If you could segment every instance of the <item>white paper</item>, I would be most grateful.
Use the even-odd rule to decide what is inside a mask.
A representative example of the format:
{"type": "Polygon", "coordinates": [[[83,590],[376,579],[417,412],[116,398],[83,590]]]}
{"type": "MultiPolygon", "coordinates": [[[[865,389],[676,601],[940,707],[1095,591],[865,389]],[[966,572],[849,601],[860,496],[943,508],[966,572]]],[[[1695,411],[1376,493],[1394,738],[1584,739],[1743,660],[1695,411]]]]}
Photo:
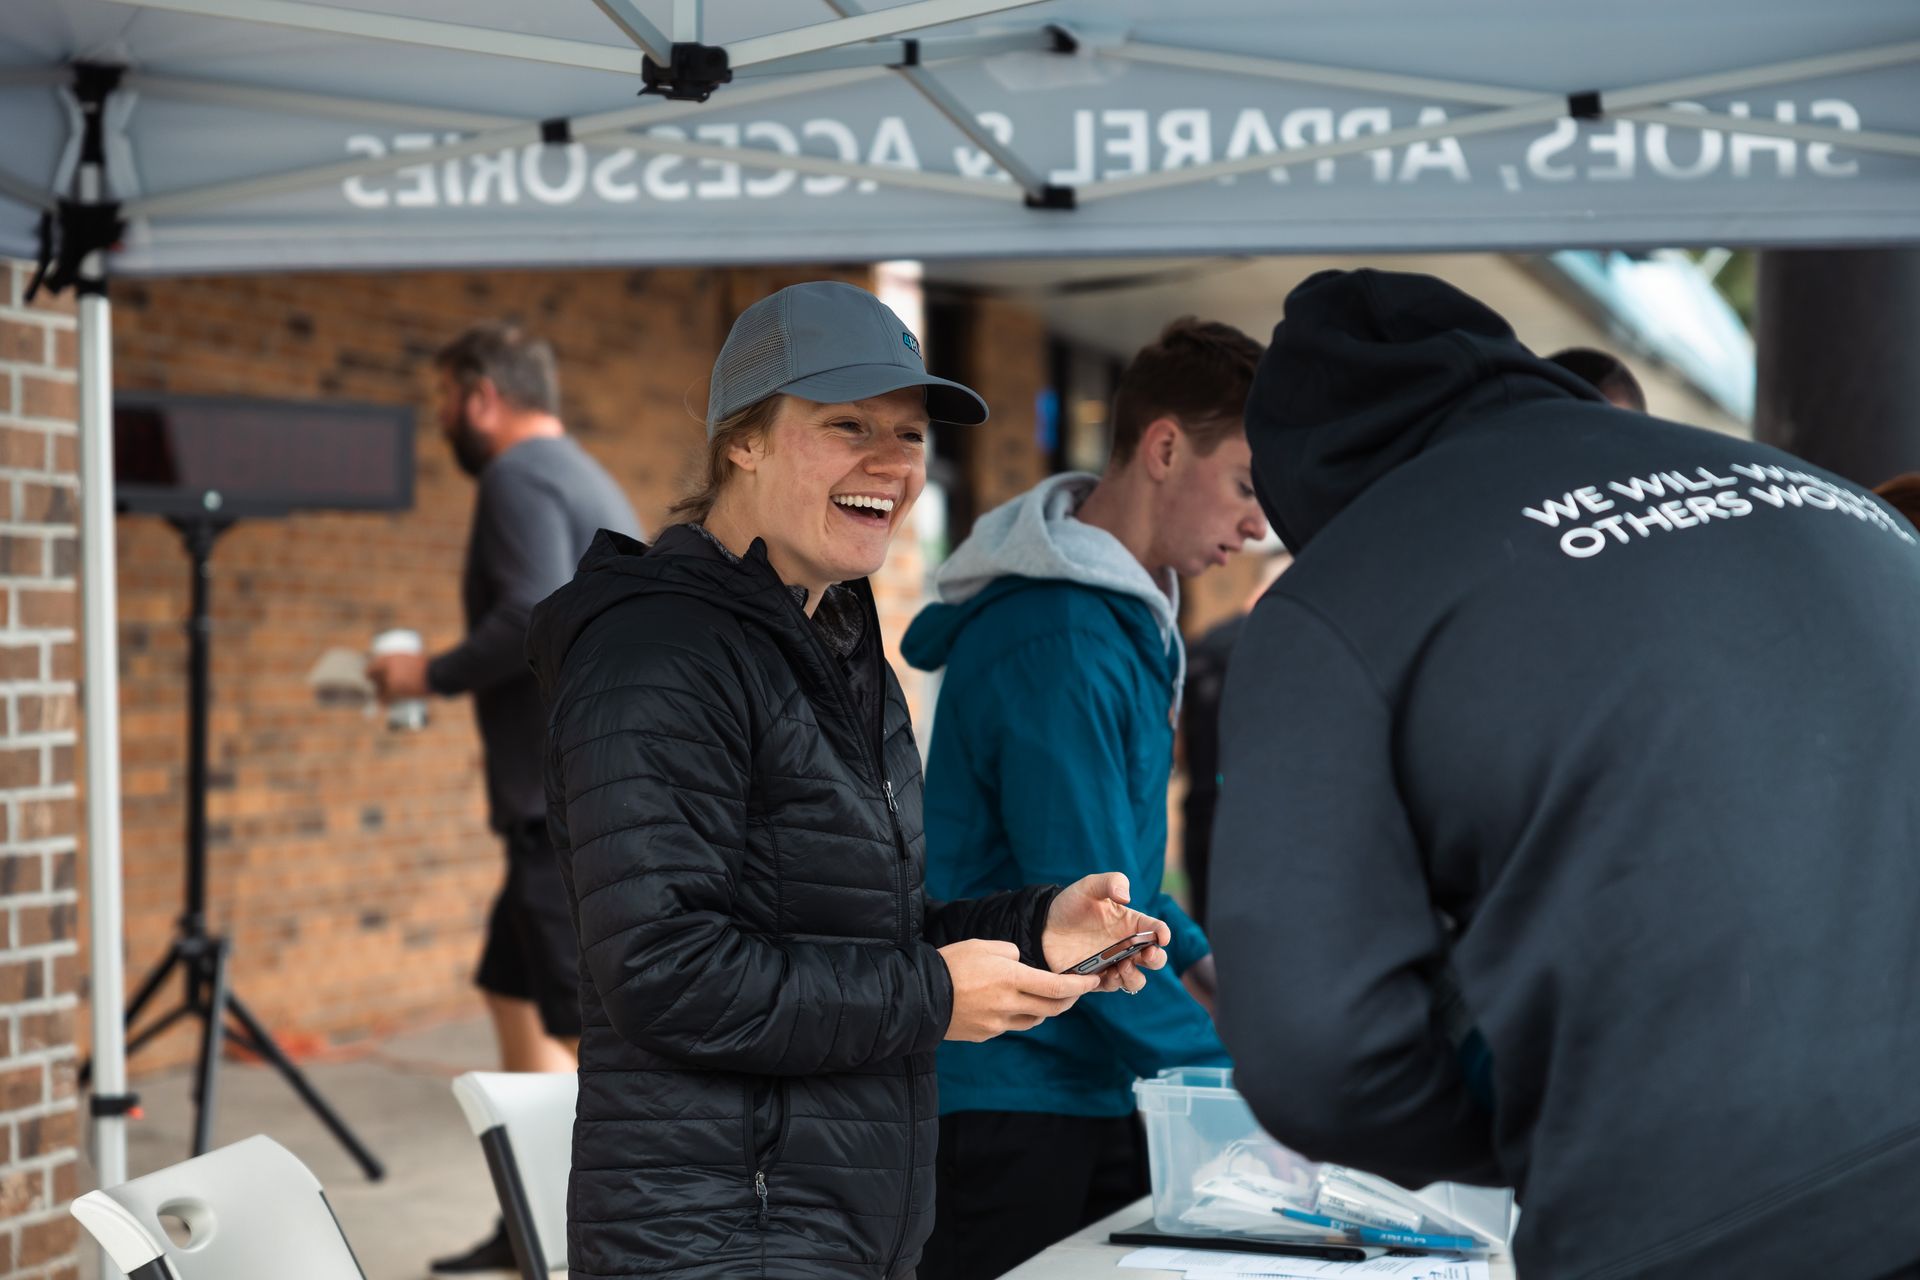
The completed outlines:
{"type": "Polygon", "coordinates": [[[1402,1280],[1489,1280],[1488,1263],[1482,1259],[1463,1260],[1449,1255],[1377,1256],[1363,1262],[1337,1262],[1277,1255],[1147,1246],[1125,1255],[1117,1265],[1122,1268],[1182,1271],[1188,1280],[1315,1280],[1319,1278],[1348,1276],[1402,1280]]]}
{"type": "Polygon", "coordinates": [[[360,705],[371,703],[376,691],[366,675],[367,657],[363,652],[342,648],[331,648],[324,652],[309,671],[306,680],[320,702],[328,704],[360,705]]]}
{"type": "Polygon", "coordinates": [[[1431,1257],[1413,1258],[1386,1257],[1359,1263],[1346,1263],[1274,1257],[1250,1269],[1188,1269],[1184,1274],[1187,1280],[1325,1280],[1330,1277],[1394,1277],[1400,1280],[1488,1280],[1489,1270],[1486,1261],[1431,1257]]]}

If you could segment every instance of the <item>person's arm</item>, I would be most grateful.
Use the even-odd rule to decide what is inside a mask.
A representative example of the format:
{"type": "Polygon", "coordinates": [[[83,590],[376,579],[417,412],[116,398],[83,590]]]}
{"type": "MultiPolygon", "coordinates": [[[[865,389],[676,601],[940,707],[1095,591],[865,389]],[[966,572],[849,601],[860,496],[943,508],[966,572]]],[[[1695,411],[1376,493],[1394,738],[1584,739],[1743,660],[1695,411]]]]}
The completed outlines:
{"type": "Polygon", "coordinates": [[[573,874],[583,960],[616,1031],[633,1044],[687,1063],[755,1074],[801,1074],[845,1070],[934,1048],[946,1034],[954,1011],[954,987],[941,953],[924,943],[908,949],[859,942],[793,941],[743,929],[735,919],[735,882],[746,856],[751,754],[747,693],[721,656],[605,629],[596,644],[584,635],[569,660],[615,663],[602,678],[561,678],[553,730],[550,796],[561,808],[573,874]]]}
{"type": "Polygon", "coordinates": [[[1061,886],[1046,884],[988,895],[979,899],[948,901],[927,900],[924,936],[936,948],[969,938],[987,938],[1015,943],[1024,964],[1046,969],[1042,938],[1053,901],[1061,891],[1061,886]]]}
{"type": "MultiPolygon", "coordinates": [[[[963,731],[996,780],[1002,823],[1023,881],[1069,885],[1088,875],[1120,871],[1135,885],[1143,884],[1128,767],[1130,658],[1111,637],[1078,631],[1040,637],[1004,656],[992,667],[992,679],[962,703],[963,731]]],[[[1166,1066],[1225,1063],[1225,1054],[1207,1016],[1175,977],[1181,943],[1177,930],[1167,969],[1145,973],[1146,985],[1137,997],[1099,996],[1079,1004],[1131,1071],[1148,1078],[1166,1066]]],[[[1135,904],[1144,913],[1174,922],[1160,912],[1174,904],[1158,894],[1135,904]]],[[[1179,912],[1190,934],[1185,945],[1191,953],[1198,930],[1179,912]]]]}
{"type": "Polygon", "coordinates": [[[475,512],[474,544],[479,563],[490,581],[494,603],[458,645],[434,658],[427,668],[427,687],[440,696],[479,692],[527,672],[526,643],[531,609],[573,577],[576,555],[564,498],[540,478],[517,471],[501,471],[497,463],[484,474],[475,512]]]}
{"type": "Polygon", "coordinates": [[[1172,940],[1168,949],[1172,966],[1186,991],[1211,1017],[1216,1015],[1218,990],[1217,969],[1210,940],[1202,929],[1170,895],[1163,892],[1149,908],[1170,926],[1172,940]]]}
{"type": "Polygon", "coordinates": [[[1445,951],[1415,838],[1394,780],[1391,709],[1349,643],[1316,613],[1286,597],[1270,596],[1259,605],[1241,642],[1223,700],[1223,785],[1212,847],[1217,887],[1209,918],[1220,975],[1221,1030],[1236,1062],[1236,1084],[1273,1136],[1313,1159],[1352,1164],[1414,1187],[1438,1180],[1498,1182],[1490,1115],[1474,1103],[1456,1056],[1438,1023],[1431,981],[1445,951]]]}
{"type": "Polygon", "coordinates": [[[1163,890],[1142,906],[1142,910],[1163,920],[1170,926],[1171,940],[1168,949],[1171,967],[1175,974],[1183,976],[1211,953],[1211,944],[1205,933],[1171,895],[1163,890]]]}

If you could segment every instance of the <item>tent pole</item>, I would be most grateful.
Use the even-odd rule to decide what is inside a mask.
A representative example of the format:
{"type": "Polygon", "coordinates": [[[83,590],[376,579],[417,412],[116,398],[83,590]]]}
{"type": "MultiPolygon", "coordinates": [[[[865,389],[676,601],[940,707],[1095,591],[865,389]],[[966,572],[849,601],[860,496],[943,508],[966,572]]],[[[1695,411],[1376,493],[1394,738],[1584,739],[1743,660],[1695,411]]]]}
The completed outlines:
{"type": "MultiPolygon", "coordinates": [[[[1904,155],[1912,154],[1916,140],[1907,135],[1843,131],[1665,108],[1668,101],[1779,84],[1821,75],[1861,72],[1920,61],[1920,40],[1886,46],[1606,91],[1596,95],[1596,104],[1607,116],[1632,118],[1644,110],[1648,118],[1680,128],[1723,128],[1766,136],[1782,136],[1904,155]]],[[[1076,197],[1082,204],[1150,190],[1162,190],[1357,153],[1449,137],[1455,140],[1558,119],[1571,113],[1569,97],[1538,97],[1452,120],[1241,159],[1101,181],[1078,188],[1076,197]]],[[[1288,64],[1275,63],[1269,70],[1224,67],[1221,56],[1155,45],[1146,60],[1198,66],[1210,60],[1225,69],[1289,77],[1288,64]]],[[[1520,92],[1481,86],[1461,86],[1477,97],[1520,92]]]]}
{"type": "MultiPolygon", "coordinates": [[[[203,16],[532,61],[590,68],[637,76],[661,35],[630,0],[594,0],[635,43],[631,48],[308,3],[303,0],[117,0],[123,6],[203,16]]],[[[909,0],[899,6],[851,19],[838,19],[739,41],[727,47],[734,71],[755,65],[1031,6],[1043,0],[909,0]]]]}
{"type": "MultiPolygon", "coordinates": [[[[111,440],[111,307],[106,291],[104,252],[96,250],[84,259],[78,297],[80,519],[84,717],[92,1049],[92,1158],[100,1186],[111,1187],[127,1180],[126,1126],[127,1082],[123,1014],[124,1003],[119,700],[117,672],[116,558],[111,440]]],[[[92,203],[105,195],[101,160],[84,163],[78,175],[82,200],[92,203]]],[[[119,1274],[102,1253],[102,1275],[119,1274]]]]}
{"type": "MultiPolygon", "coordinates": [[[[973,112],[928,69],[918,64],[896,68],[897,73],[983,152],[990,157],[1034,199],[1043,199],[1048,185],[1044,177],[1030,166],[1010,147],[1004,145],[978,123],[973,112]]],[[[830,7],[843,18],[866,13],[863,0],[826,0],[830,7]]]]}
{"type": "Polygon", "coordinates": [[[54,196],[4,169],[0,169],[0,194],[43,212],[54,212],[59,204],[54,196]]]}
{"type": "Polygon", "coordinates": [[[949,36],[921,38],[892,38],[862,42],[827,51],[784,58],[736,69],[736,82],[766,76],[862,66],[900,67],[916,55],[921,65],[989,58],[1008,52],[1059,52],[1060,39],[1054,31],[1066,29],[1058,23],[1050,26],[975,36],[949,36]]]}
{"type": "MultiPolygon", "coordinates": [[[[1144,41],[1129,41],[1102,50],[1103,55],[1138,62],[1417,97],[1427,97],[1493,107],[1521,105],[1539,97],[1538,91],[1315,64],[1144,41]]],[[[1623,114],[1627,106],[1646,106],[1828,76],[1859,73],[1920,61],[1920,41],[1911,41],[1731,71],[1709,73],[1626,90],[1611,88],[1604,90],[1610,114],[1623,114]]]]}
{"type": "Polygon", "coordinates": [[[126,87],[144,95],[224,106],[258,107],[291,113],[306,113],[346,120],[366,120],[385,125],[405,124],[452,130],[479,130],[509,127],[523,122],[515,117],[366,98],[296,91],[242,83],[214,81],[130,71],[123,80],[126,87]]]}
{"type": "Polygon", "coordinates": [[[672,27],[672,38],[675,43],[701,43],[703,39],[703,20],[701,0],[674,0],[672,27]]]}
{"type": "Polygon", "coordinates": [[[737,41],[726,46],[730,66],[736,73],[749,66],[929,27],[987,16],[1036,4],[1042,0],[911,0],[891,8],[737,41]]]}
{"type": "Polygon", "coordinates": [[[1882,131],[1846,130],[1830,126],[1792,123],[1736,116],[1726,113],[1675,108],[1637,107],[1615,113],[1621,118],[1691,129],[1720,129],[1732,134],[1786,138],[1852,150],[1920,158],[1920,134],[1899,134],[1882,131]]]}
{"type": "Polygon", "coordinates": [[[649,58],[658,64],[664,65],[671,61],[669,41],[639,10],[632,0],[593,0],[597,7],[649,58]]]}
{"type": "MultiPolygon", "coordinates": [[[[430,164],[471,154],[544,142],[543,125],[529,122],[430,148],[307,168],[126,200],[121,211],[130,220],[172,216],[287,192],[313,189],[356,177],[377,175],[413,165],[430,164]]],[[[817,90],[831,89],[886,75],[885,68],[875,67],[823,73],[760,83],[734,90],[723,101],[695,102],[650,101],[637,106],[572,118],[569,125],[573,140],[582,142],[722,109],[775,100],[817,90]]]]}
{"type": "Polygon", "coordinates": [[[1024,200],[1021,188],[1010,182],[835,159],[803,153],[793,153],[761,147],[713,145],[667,137],[639,136],[624,140],[622,144],[638,152],[672,154],[690,158],[737,164],[747,168],[841,177],[874,182],[882,185],[1014,203],[1024,200]]]}
{"type": "MultiPolygon", "coordinates": [[[[496,129],[523,122],[515,117],[364,97],[304,92],[233,81],[208,80],[130,70],[123,79],[123,86],[145,94],[218,105],[260,106],[279,111],[368,120],[388,125],[402,122],[454,130],[496,129]]],[[[760,80],[773,76],[902,66],[915,54],[921,66],[986,58],[1009,52],[1060,52],[1061,38],[1052,27],[977,36],[894,38],[761,64],[742,72],[741,79],[760,80]]],[[[0,87],[10,87],[8,78],[0,73],[0,87]]]]}
{"type": "Polygon", "coordinates": [[[1320,159],[1335,158],[1445,138],[1461,139],[1554,120],[1567,113],[1565,97],[1545,97],[1528,104],[1487,111],[1429,124],[1358,136],[1341,141],[1248,156],[1240,159],[1099,181],[1077,188],[1077,198],[1082,204],[1146,191],[1167,189],[1198,184],[1220,177],[1259,173],[1271,169],[1302,165],[1320,159]]]}
{"type": "MultiPolygon", "coordinates": [[[[1327,86],[1498,107],[1523,105],[1538,98],[1537,92],[1403,75],[1356,70],[1149,43],[1125,43],[1103,51],[1106,56],[1137,62],[1327,86]]],[[[1781,137],[1863,151],[1906,156],[1920,155],[1920,136],[1771,121],[1710,111],[1654,105],[1628,106],[1620,94],[1605,95],[1608,116],[1689,129],[1717,129],[1756,136],[1781,137]]],[[[1863,60],[1878,68],[1920,60],[1920,41],[1841,57],[1841,69],[1858,69],[1863,60]]],[[[1772,83],[1782,74],[1799,75],[1809,64],[1795,63],[1717,77],[1724,84],[1738,77],[1737,89],[1756,74],[1762,83],[1772,83]]],[[[1701,87],[1705,80],[1665,86],[1661,91],[1701,87]]],[[[1823,70],[1832,59],[1815,60],[1815,70],[1823,70]]],[[[1645,91],[1635,91],[1636,100],[1645,99],[1645,91]]],[[[1673,92],[1672,99],[1686,98],[1686,93],[1673,92]]]]}
{"type": "Polygon", "coordinates": [[[523,31],[507,31],[292,0],[116,0],[124,7],[165,11],[272,26],[607,71],[638,77],[644,56],[641,49],[538,35],[523,31]]]}

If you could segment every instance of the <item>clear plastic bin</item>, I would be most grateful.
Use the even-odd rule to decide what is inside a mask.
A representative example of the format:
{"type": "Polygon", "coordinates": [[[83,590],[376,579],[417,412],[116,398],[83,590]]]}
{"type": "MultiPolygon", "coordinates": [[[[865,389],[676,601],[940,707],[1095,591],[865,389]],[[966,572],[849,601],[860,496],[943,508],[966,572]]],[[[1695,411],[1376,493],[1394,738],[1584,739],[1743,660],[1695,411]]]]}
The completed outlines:
{"type": "MultiPolygon", "coordinates": [[[[1137,1081],[1133,1089],[1147,1129],[1155,1226],[1163,1232],[1186,1235],[1230,1235],[1277,1239],[1300,1238],[1313,1228],[1261,1205],[1267,1194],[1313,1186],[1324,1168],[1287,1149],[1263,1131],[1233,1084],[1231,1068],[1184,1067],[1164,1070],[1154,1079],[1137,1081]],[[1227,1195],[1202,1193],[1207,1186],[1227,1195]]],[[[1502,1249],[1509,1243],[1514,1216],[1512,1191],[1442,1183],[1414,1192],[1392,1189],[1438,1219],[1458,1223],[1502,1249]]]]}

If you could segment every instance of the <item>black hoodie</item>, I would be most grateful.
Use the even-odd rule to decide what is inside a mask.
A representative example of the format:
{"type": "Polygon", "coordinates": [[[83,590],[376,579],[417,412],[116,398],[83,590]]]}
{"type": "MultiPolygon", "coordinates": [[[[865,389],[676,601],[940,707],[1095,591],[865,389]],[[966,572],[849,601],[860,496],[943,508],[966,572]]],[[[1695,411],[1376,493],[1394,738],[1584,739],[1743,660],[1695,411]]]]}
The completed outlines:
{"type": "Polygon", "coordinates": [[[933,1052],[950,1024],[953,992],[938,946],[972,936],[1011,940],[1040,965],[1039,932],[1057,889],[1033,888],[963,903],[927,902],[923,892],[922,778],[906,705],[882,653],[871,594],[863,581],[831,591],[812,620],[768,564],[762,542],[736,560],[695,528],[675,525],[652,548],[602,531],[571,583],[534,610],[528,651],[551,708],[546,776],[550,824],[581,941],[582,1046],[569,1204],[569,1273],[579,1280],[648,1276],[890,1280],[913,1268],[931,1225],[937,1110],[933,1052]]]}
{"type": "Polygon", "coordinates": [[[1254,1110],[1275,1135],[1313,1157],[1358,1165],[1415,1186],[1439,1179],[1514,1185],[1524,1206],[1515,1251],[1524,1277],[1871,1276],[1920,1259],[1920,551],[1906,522],[1863,491],[1773,449],[1612,408],[1566,372],[1530,354],[1495,313],[1438,280],[1368,271],[1316,275],[1293,293],[1259,373],[1245,415],[1262,501],[1299,561],[1257,607],[1236,652],[1225,700],[1213,918],[1225,1037],[1254,1110]],[[1492,1052],[1493,1108],[1475,1101],[1434,1011],[1434,974],[1449,961],[1492,1052]]]}

